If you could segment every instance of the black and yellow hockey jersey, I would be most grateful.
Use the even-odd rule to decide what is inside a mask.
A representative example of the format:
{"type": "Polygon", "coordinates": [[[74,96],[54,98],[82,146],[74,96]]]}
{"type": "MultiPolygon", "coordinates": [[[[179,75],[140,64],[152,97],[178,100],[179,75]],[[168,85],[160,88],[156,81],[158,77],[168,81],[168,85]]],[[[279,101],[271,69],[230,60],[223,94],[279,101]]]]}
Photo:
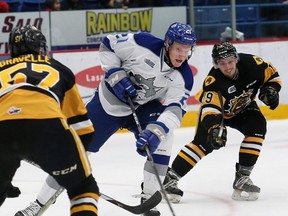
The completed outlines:
{"type": "Polygon", "coordinates": [[[85,107],[79,92],[75,83],[75,77],[71,70],[56,60],[46,55],[25,55],[14,58],[11,58],[0,62],[0,104],[1,108],[0,117],[0,121],[20,119],[42,119],[59,118],[67,120],[68,124],[72,126],[76,131],[78,135],[85,135],[93,132],[94,130],[92,124],[87,115],[87,111],[85,107]]]}
{"type": "Polygon", "coordinates": [[[266,62],[260,57],[254,55],[239,53],[239,60],[237,64],[238,72],[238,77],[235,79],[228,79],[220,70],[213,67],[203,82],[203,88],[197,95],[198,100],[201,102],[201,121],[205,120],[205,126],[209,127],[217,123],[219,123],[222,115],[218,91],[221,91],[224,107],[224,116],[226,119],[231,118],[244,110],[251,102],[255,100],[258,90],[264,86],[269,85],[275,88],[279,92],[281,88],[281,81],[277,69],[270,62],[266,62]],[[213,117],[217,116],[217,118],[213,117]]]}

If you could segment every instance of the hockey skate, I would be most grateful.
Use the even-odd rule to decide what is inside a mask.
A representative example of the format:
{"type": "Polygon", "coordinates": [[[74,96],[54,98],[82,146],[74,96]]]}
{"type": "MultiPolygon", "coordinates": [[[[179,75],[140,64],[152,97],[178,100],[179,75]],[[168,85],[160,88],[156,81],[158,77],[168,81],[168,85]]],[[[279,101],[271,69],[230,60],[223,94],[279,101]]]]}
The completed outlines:
{"type": "Polygon", "coordinates": [[[183,195],[183,191],[178,188],[178,182],[180,179],[180,177],[170,168],[169,167],[164,181],[164,186],[167,196],[168,199],[173,203],[179,203],[183,195]]]}
{"type": "Polygon", "coordinates": [[[26,208],[17,212],[14,216],[38,216],[40,211],[42,207],[36,202],[38,201],[33,201],[35,202],[30,203],[30,205],[26,208]]]}
{"type": "Polygon", "coordinates": [[[258,196],[260,192],[260,188],[258,186],[254,185],[251,179],[250,180],[250,175],[253,168],[253,166],[251,167],[242,166],[238,164],[236,164],[236,176],[233,185],[234,191],[232,195],[232,199],[234,200],[241,201],[254,201],[258,199],[258,196]]]}

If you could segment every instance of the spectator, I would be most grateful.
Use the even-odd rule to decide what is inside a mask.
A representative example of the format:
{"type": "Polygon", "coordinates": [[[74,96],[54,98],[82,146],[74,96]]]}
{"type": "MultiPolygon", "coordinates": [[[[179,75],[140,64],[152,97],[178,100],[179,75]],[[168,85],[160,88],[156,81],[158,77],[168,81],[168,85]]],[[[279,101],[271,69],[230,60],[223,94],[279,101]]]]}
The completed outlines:
{"type": "Polygon", "coordinates": [[[46,0],[45,9],[45,11],[60,11],[61,9],[61,1],[59,0],[46,0]]]}
{"type": "Polygon", "coordinates": [[[63,3],[63,10],[83,10],[87,9],[87,7],[86,3],[80,0],[64,0],[63,3]]]}
{"type": "Polygon", "coordinates": [[[132,7],[156,7],[163,6],[163,4],[162,0],[141,0],[143,1],[135,0],[130,0],[130,2],[129,6],[132,7]]]}
{"type": "Polygon", "coordinates": [[[105,8],[120,8],[127,9],[128,7],[130,2],[128,1],[130,0],[105,0],[103,1],[104,7],[105,8]]]}
{"type": "Polygon", "coordinates": [[[0,2],[0,13],[5,13],[9,12],[9,6],[7,2],[0,2]]]}

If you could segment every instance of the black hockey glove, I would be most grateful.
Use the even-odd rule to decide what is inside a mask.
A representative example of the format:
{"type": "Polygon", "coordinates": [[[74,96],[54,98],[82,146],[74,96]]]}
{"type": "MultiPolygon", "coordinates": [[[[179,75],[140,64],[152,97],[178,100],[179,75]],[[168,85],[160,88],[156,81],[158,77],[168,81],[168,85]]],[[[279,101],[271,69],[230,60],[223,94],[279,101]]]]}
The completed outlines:
{"type": "Polygon", "coordinates": [[[11,198],[20,197],[18,196],[22,193],[21,192],[19,188],[14,186],[10,183],[10,189],[9,189],[7,194],[7,198],[11,198]]]}
{"type": "Polygon", "coordinates": [[[217,125],[212,126],[208,131],[207,142],[213,149],[217,150],[226,145],[227,137],[227,131],[225,126],[221,126],[217,124],[217,125]]]}
{"type": "Polygon", "coordinates": [[[274,110],[279,104],[279,96],[278,92],[272,87],[270,86],[266,86],[260,89],[260,91],[259,96],[258,96],[261,101],[265,104],[270,107],[271,110],[274,110]]]}

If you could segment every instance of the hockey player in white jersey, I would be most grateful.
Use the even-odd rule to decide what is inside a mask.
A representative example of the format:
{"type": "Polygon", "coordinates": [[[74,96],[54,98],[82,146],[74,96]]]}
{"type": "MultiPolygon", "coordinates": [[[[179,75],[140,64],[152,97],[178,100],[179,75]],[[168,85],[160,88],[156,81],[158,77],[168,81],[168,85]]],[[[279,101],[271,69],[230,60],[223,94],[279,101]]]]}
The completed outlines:
{"type": "MultiPolygon", "coordinates": [[[[102,69],[105,71],[105,77],[96,90],[94,95],[86,106],[89,117],[93,123],[95,130],[94,139],[90,147],[86,150],[89,152],[98,152],[101,146],[120,128],[125,128],[134,133],[136,140],[136,149],[139,154],[143,156],[147,156],[145,149],[147,147],[152,155],[154,162],[156,168],[163,183],[166,174],[170,158],[173,141],[173,130],[181,125],[182,118],[186,111],[186,102],[192,89],[193,83],[193,75],[191,69],[188,64],[188,60],[191,56],[196,44],[196,37],[191,25],[175,22],[169,26],[164,40],[158,38],[148,33],[107,35],[100,46],[99,55],[102,69]],[[140,134],[133,118],[131,107],[128,102],[128,96],[132,99],[143,131],[140,134]]],[[[144,174],[142,188],[142,195],[141,202],[145,202],[154,192],[160,188],[150,163],[147,160],[144,166],[144,174]]],[[[48,178],[34,205],[44,205],[50,197],[47,197],[47,188],[52,187],[50,191],[58,189],[55,182],[48,178]]],[[[146,216],[159,216],[160,212],[155,208],[143,214],[146,216]]],[[[16,216],[33,216],[38,214],[25,214],[23,213],[16,216]]],[[[121,152],[121,156],[129,154],[126,152],[121,152]]]]}

